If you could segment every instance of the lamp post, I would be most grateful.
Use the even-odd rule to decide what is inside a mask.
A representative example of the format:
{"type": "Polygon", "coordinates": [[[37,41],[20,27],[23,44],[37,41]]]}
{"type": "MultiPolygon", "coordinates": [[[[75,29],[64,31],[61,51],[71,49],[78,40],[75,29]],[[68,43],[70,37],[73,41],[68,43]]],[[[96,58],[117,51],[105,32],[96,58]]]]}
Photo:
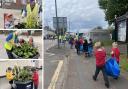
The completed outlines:
{"type": "Polygon", "coordinates": [[[57,8],[57,1],[55,0],[55,7],[56,19],[56,23],[57,27],[56,25],[57,36],[58,44],[58,48],[60,48],[59,41],[59,30],[58,25],[58,21],[57,8]]]}
{"type": "Polygon", "coordinates": [[[115,39],[115,43],[117,40],[117,31],[118,27],[117,26],[117,15],[115,15],[115,34],[114,32],[115,38],[114,36],[115,39]]]}

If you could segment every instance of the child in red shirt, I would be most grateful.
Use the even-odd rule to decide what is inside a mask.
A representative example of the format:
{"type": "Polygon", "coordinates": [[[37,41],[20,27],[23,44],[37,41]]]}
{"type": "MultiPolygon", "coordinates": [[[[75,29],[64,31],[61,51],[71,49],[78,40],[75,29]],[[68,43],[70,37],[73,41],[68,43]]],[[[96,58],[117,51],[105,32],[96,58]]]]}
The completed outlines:
{"type": "Polygon", "coordinates": [[[102,71],[105,83],[105,85],[108,89],[109,87],[109,83],[108,78],[105,72],[105,62],[106,56],[106,52],[104,48],[101,43],[102,42],[96,42],[94,46],[94,53],[96,60],[96,68],[95,75],[93,75],[93,79],[95,82],[100,71],[102,71]]]}
{"type": "Polygon", "coordinates": [[[39,76],[37,71],[35,67],[33,70],[33,74],[32,78],[34,86],[34,89],[38,89],[39,80],[39,76]]]}
{"type": "Polygon", "coordinates": [[[119,51],[117,42],[113,42],[112,44],[111,55],[114,59],[115,57],[118,64],[119,64],[120,60],[120,49],[119,51]]]}

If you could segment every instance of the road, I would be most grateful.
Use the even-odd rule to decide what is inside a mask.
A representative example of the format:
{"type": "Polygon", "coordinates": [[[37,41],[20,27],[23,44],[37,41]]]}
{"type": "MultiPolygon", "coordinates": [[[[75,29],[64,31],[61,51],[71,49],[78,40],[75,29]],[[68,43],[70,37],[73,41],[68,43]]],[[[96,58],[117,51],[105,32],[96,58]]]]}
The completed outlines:
{"type": "MultiPolygon", "coordinates": [[[[7,79],[5,78],[0,78],[0,89],[11,89],[10,86],[10,85],[7,79]]],[[[42,71],[40,69],[39,74],[39,88],[37,89],[42,89],[42,82],[43,84],[42,79],[42,71]]]]}
{"type": "Polygon", "coordinates": [[[56,83],[58,79],[57,79],[59,75],[58,76],[58,71],[61,71],[61,67],[63,66],[63,60],[64,60],[63,56],[67,54],[68,50],[69,49],[65,48],[58,49],[57,46],[52,47],[54,46],[53,45],[57,44],[57,41],[53,42],[54,41],[45,41],[44,44],[45,53],[44,54],[44,89],[55,89],[52,87],[56,86],[54,84],[56,83]],[[47,51],[45,50],[48,49],[47,51]]]}
{"type": "Polygon", "coordinates": [[[52,47],[56,45],[57,44],[57,40],[44,40],[44,52],[46,53],[47,50],[52,47]]]}
{"type": "Polygon", "coordinates": [[[52,56],[51,54],[53,53],[47,52],[52,47],[56,44],[56,41],[52,41],[52,40],[44,40],[44,80],[45,82],[44,82],[44,89],[47,89],[50,84],[51,81],[51,78],[52,78],[53,74],[57,66],[57,63],[55,62],[54,61],[56,58],[54,57],[53,56],[56,56],[54,55],[52,56]],[[52,62],[53,59],[53,62],[52,62]],[[50,56],[51,55],[51,56],[50,56]]]}

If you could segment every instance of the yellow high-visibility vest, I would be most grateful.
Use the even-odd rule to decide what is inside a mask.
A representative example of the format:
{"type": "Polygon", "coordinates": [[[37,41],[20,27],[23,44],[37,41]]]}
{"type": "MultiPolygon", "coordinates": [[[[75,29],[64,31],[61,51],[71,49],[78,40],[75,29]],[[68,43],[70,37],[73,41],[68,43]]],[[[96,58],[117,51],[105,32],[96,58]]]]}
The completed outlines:
{"type": "Polygon", "coordinates": [[[6,77],[8,80],[12,80],[14,76],[13,75],[12,71],[9,72],[8,70],[6,73],[6,77]]]}
{"type": "Polygon", "coordinates": [[[63,40],[66,40],[66,35],[64,35],[63,38],[63,40]]]}
{"type": "Polygon", "coordinates": [[[13,38],[7,42],[6,42],[4,46],[6,48],[4,49],[11,50],[12,50],[13,44],[14,46],[15,34],[13,34],[13,38]]]}
{"type": "Polygon", "coordinates": [[[61,34],[59,37],[60,41],[62,38],[61,34]]]}
{"type": "Polygon", "coordinates": [[[27,4],[26,11],[27,9],[27,13],[26,24],[26,28],[35,28],[38,23],[38,13],[39,9],[38,4],[35,4],[35,6],[32,11],[31,8],[30,4],[27,4]]]}

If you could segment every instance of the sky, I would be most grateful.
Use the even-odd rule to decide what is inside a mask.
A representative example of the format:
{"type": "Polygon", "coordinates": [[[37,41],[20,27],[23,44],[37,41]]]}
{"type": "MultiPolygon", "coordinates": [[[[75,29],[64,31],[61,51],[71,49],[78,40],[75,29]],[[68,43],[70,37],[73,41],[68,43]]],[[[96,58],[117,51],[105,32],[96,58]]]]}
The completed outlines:
{"type": "MultiPolygon", "coordinates": [[[[67,17],[68,24],[70,21],[70,31],[75,32],[79,31],[80,32],[85,32],[89,31],[98,26],[102,26],[103,28],[107,27],[107,23],[104,18],[105,16],[103,10],[100,9],[98,4],[98,0],[57,0],[58,17],[67,17]]],[[[44,25],[50,25],[52,28],[53,21],[52,21],[55,16],[55,0],[45,0],[44,11],[44,25]]]]}

